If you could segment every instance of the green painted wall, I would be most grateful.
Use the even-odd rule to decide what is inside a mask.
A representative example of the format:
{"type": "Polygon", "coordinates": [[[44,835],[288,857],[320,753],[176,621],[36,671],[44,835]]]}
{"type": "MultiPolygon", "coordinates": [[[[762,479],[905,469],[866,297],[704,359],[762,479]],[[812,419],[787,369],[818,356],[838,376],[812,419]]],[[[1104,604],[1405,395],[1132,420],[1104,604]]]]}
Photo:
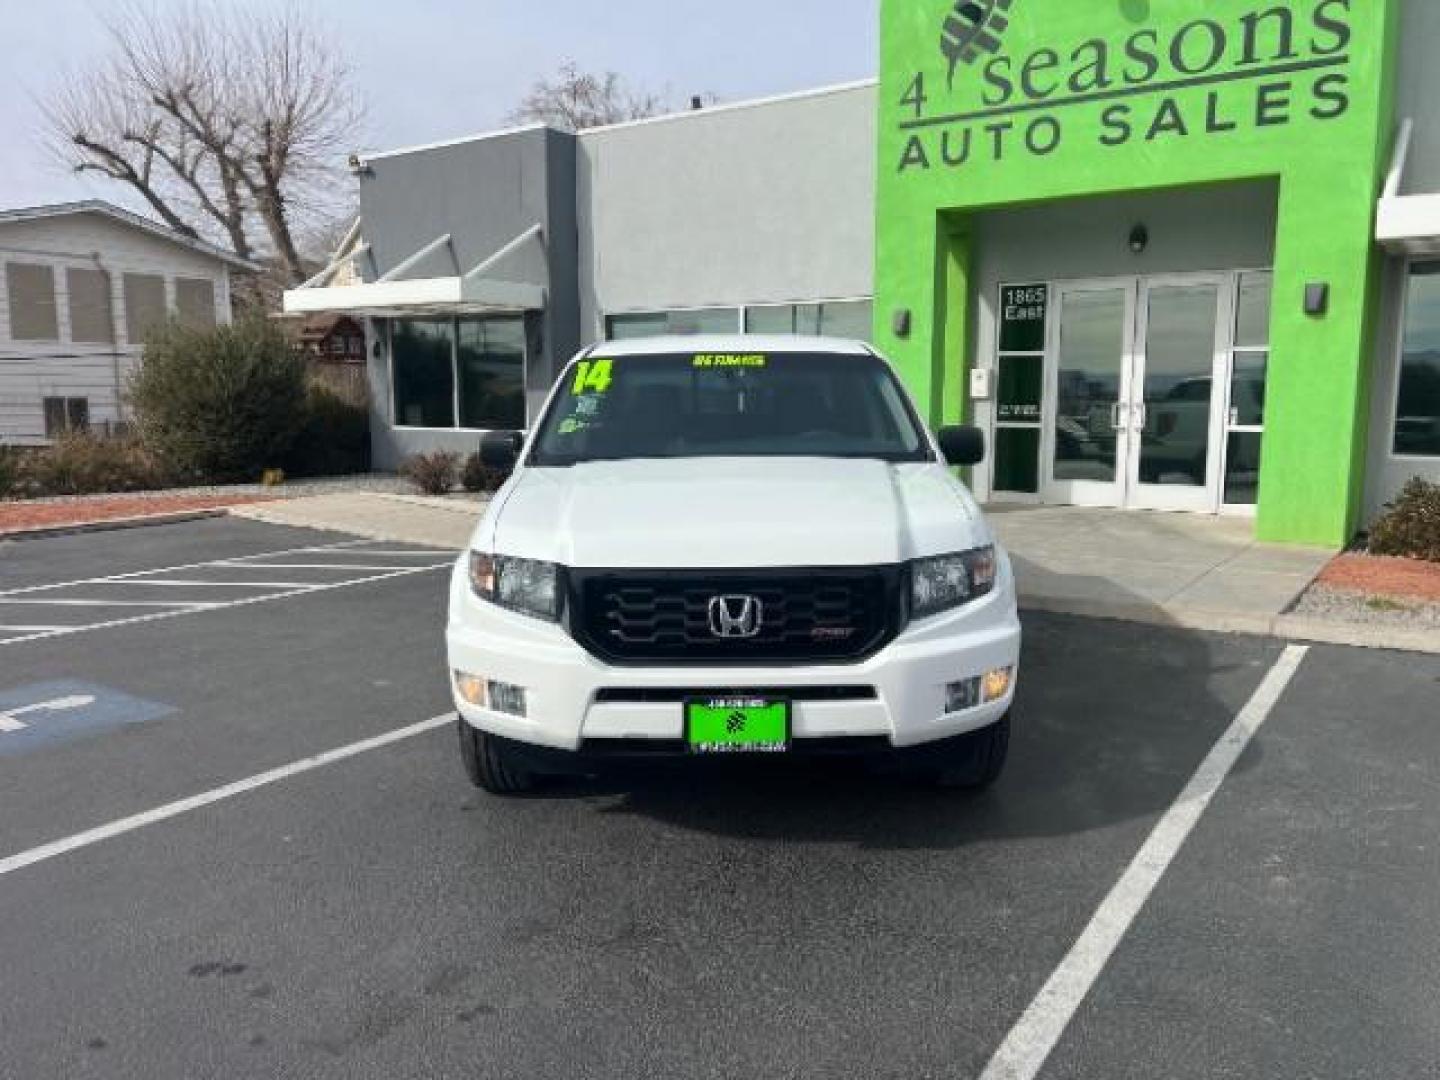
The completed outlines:
{"type": "Polygon", "coordinates": [[[1375,207],[1390,149],[1398,0],[993,0],[979,4],[941,0],[882,0],[876,311],[876,341],[893,357],[936,424],[964,417],[966,372],[974,364],[969,279],[974,254],[968,216],[995,206],[1264,177],[1280,178],[1272,346],[1258,531],[1267,540],[1339,545],[1354,535],[1362,493],[1370,339],[1380,266],[1372,240],[1375,207]],[[1330,309],[1322,318],[1303,314],[1307,282],[1330,283],[1330,309]],[[1007,21],[961,48],[976,12],[988,7],[1007,21]],[[896,309],[912,310],[912,332],[901,339],[891,329],[896,309]]]}

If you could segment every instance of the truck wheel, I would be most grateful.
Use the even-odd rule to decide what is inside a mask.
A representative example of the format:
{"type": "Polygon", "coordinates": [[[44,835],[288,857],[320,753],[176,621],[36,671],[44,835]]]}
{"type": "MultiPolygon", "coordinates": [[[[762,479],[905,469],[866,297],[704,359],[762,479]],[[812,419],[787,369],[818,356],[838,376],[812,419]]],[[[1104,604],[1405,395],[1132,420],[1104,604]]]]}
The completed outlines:
{"type": "Polygon", "coordinates": [[[1007,761],[1011,726],[1010,714],[1008,714],[997,723],[959,739],[944,751],[944,759],[929,771],[929,777],[937,786],[949,789],[983,790],[993,785],[1003,773],[1007,761]]]}
{"type": "Polygon", "coordinates": [[[503,796],[527,793],[535,788],[535,775],[516,762],[514,753],[504,741],[475,729],[461,717],[457,721],[461,754],[467,775],[473,785],[491,794],[503,796]]]}

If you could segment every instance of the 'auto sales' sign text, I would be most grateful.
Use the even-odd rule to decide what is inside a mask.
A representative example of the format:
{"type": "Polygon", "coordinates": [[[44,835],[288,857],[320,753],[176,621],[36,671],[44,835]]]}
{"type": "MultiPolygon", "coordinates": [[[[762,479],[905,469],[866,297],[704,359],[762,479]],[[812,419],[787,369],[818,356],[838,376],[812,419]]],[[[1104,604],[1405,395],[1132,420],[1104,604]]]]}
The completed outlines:
{"type": "Polygon", "coordinates": [[[1251,12],[1197,19],[1169,31],[1142,25],[1115,39],[1102,37],[1015,54],[1005,49],[1006,30],[1024,0],[984,0],[956,4],[945,16],[940,40],[949,78],[915,74],[900,101],[903,148],[897,167],[902,174],[1006,160],[1016,154],[1045,159],[1075,139],[1113,148],[1139,143],[1162,146],[1176,141],[1218,136],[1239,130],[1287,126],[1302,118],[1328,122],[1344,115],[1350,107],[1349,51],[1353,40],[1352,3],[1370,0],[1306,0],[1288,5],[1263,3],[1251,12]],[[978,103],[962,112],[948,109],[949,90],[963,85],[978,93],[978,103]]]}

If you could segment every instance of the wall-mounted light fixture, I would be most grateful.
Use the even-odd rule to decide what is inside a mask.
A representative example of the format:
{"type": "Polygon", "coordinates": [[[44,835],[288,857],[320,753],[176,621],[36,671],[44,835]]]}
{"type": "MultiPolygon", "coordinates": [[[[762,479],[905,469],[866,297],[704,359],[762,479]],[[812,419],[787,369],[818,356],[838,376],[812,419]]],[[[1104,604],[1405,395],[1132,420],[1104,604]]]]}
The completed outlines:
{"type": "Polygon", "coordinates": [[[1329,283],[1311,283],[1306,285],[1305,292],[1305,313],[1310,316],[1318,317],[1326,314],[1328,310],[1329,294],[1329,283]]]}
{"type": "Polygon", "coordinates": [[[1142,223],[1138,223],[1132,229],[1129,236],[1129,246],[1132,253],[1138,256],[1144,254],[1148,247],[1150,238],[1148,227],[1142,223]]]}
{"type": "Polygon", "coordinates": [[[892,330],[897,338],[907,338],[911,332],[912,314],[910,309],[898,309],[893,312],[892,323],[892,330]]]}

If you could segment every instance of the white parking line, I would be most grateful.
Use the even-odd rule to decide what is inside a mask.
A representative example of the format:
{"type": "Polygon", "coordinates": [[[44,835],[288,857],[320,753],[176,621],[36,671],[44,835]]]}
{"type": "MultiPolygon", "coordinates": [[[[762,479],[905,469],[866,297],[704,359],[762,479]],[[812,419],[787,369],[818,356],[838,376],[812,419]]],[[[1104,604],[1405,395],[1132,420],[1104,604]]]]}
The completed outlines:
{"type": "Polygon", "coordinates": [[[0,597],[0,607],[24,605],[32,606],[69,607],[198,607],[219,606],[213,603],[196,601],[153,601],[117,599],[71,598],[47,599],[37,599],[31,598],[13,599],[0,597]]]}
{"type": "Polygon", "coordinates": [[[131,816],[1,859],[0,877],[69,853],[314,770],[422,735],[454,723],[454,714],[445,714],[417,724],[332,750],[217,788],[131,816]]]}
{"type": "MultiPolygon", "coordinates": [[[[146,579],[107,582],[91,582],[92,586],[114,585],[131,588],[139,587],[150,588],[161,587],[214,588],[232,588],[301,589],[318,587],[319,583],[268,581],[257,580],[249,581],[146,579]]],[[[5,603],[4,598],[0,596],[0,604],[5,603]]]]}
{"type": "MultiPolygon", "coordinates": [[[[251,563],[239,568],[234,562],[223,561],[209,564],[219,568],[228,569],[306,570],[375,572],[402,568],[395,565],[375,565],[352,563],[251,563]]],[[[441,564],[432,564],[423,568],[434,569],[452,565],[451,561],[441,564]]]]}
{"type": "Polygon", "coordinates": [[[989,1062],[979,1080],[1035,1080],[1095,982],[1213,798],[1280,699],[1308,653],[1308,646],[1291,646],[1286,649],[1253,696],[1201,765],[1179,797],[1157,824],[1144,845],[1094,915],[1083,932],[989,1062]]]}
{"type": "Polygon", "coordinates": [[[83,625],[0,640],[0,647],[24,644],[79,633],[156,622],[180,616],[251,606],[294,597],[305,596],[430,572],[436,569],[448,569],[448,564],[444,567],[409,567],[387,573],[352,579],[229,601],[203,604],[186,603],[184,607],[173,607],[169,610],[133,617],[83,625]]]}
{"type": "MultiPolygon", "coordinates": [[[[26,595],[77,586],[124,581],[217,565],[214,560],[205,561],[99,577],[94,577],[0,591],[0,597],[26,595]]],[[[369,541],[346,541],[324,547],[310,547],[286,549],[235,558],[227,561],[234,563],[243,563],[251,560],[309,553],[333,551],[340,549],[355,547],[369,541]]]]}

